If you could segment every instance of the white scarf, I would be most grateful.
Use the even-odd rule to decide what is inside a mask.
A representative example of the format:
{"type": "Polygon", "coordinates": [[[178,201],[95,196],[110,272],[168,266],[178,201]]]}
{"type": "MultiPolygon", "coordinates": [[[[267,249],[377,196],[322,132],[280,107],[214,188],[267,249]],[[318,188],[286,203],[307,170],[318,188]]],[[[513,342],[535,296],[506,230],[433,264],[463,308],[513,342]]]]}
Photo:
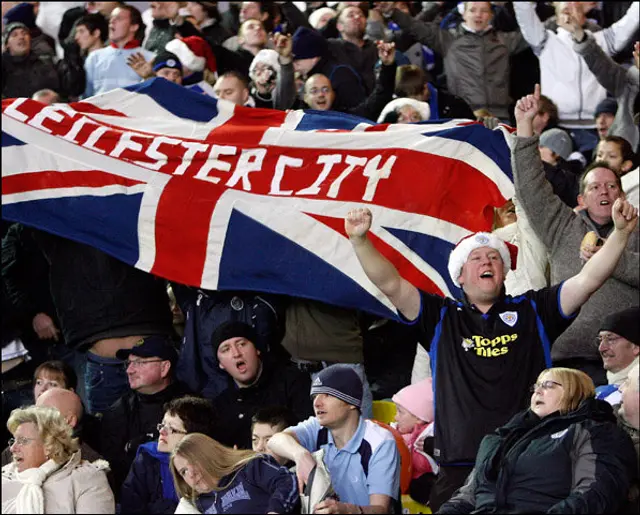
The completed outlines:
{"type": "Polygon", "coordinates": [[[637,356],[628,366],[621,370],[615,373],[607,371],[606,375],[607,375],[608,384],[621,385],[627,378],[629,374],[631,368],[638,363],[639,359],[637,356]]]}
{"type": "Polygon", "coordinates": [[[61,467],[61,465],[50,459],[38,468],[31,468],[21,472],[15,471],[12,475],[11,479],[19,482],[23,485],[14,501],[3,505],[3,512],[9,512],[14,511],[17,513],[44,514],[44,497],[42,487],[43,484],[49,476],[61,467]],[[15,510],[11,509],[13,504],[15,504],[15,510]]]}

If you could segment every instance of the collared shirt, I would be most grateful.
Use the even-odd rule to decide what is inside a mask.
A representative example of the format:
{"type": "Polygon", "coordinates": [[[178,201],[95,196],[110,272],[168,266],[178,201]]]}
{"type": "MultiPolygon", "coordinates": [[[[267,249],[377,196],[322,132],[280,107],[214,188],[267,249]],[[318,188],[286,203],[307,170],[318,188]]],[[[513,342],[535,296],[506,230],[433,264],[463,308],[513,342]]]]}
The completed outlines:
{"type": "MultiPolygon", "coordinates": [[[[341,450],[336,447],[331,431],[328,432],[327,443],[321,446],[325,452],[324,461],[330,474],[333,487],[341,502],[351,503],[361,506],[370,505],[369,495],[380,494],[396,499],[399,491],[400,469],[400,459],[393,435],[387,430],[370,421],[361,417],[356,432],[341,450]],[[368,474],[363,471],[361,455],[358,450],[363,442],[370,447],[368,474]]],[[[317,443],[321,426],[315,416],[289,429],[296,435],[300,444],[312,453],[318,450],[317,443]]]]}
{"type": "Polygon", "coordinates": [[[129,86],[140,82],[141,78],[127,63],[127,57],[140,52],[148,62],[154,59],[155,54],[138,46],[134,48],[117,48],[109,46],[90,53],[85,62],[84,66],[86,74],[86,87],[82,98],[86,98],[110,91],[114,89],[129,86]]]}

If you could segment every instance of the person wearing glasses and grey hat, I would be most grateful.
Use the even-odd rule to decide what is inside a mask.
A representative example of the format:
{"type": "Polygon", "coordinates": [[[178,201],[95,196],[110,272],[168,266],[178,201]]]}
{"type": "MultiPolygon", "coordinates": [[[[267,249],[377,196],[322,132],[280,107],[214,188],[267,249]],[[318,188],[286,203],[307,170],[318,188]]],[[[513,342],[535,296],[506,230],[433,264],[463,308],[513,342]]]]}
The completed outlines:
{"type": "MultiPolygon", "coordinates": [[[[101,447],[103,454],[111,466],[116,484],[122,484],[135,457],[139,445],[158,438],[157,425],[162,418],[166,402],[190,393],[183,384],[174,380],[174,370],[178,355],[173,341],[165,335],[153,335],[141,339],[130,349],[120,349],[115,356],[124,362],[130,390],[111,406],[103,415],[101,437],[101,447]]],[[[117,500],[119,492],[115,492],[117,500]]]]}
{"type": "Polygon", "coordinates": [[[555,367],[544,370],[533,385],[529,409],[517,414],[506,424],[484,438],[481,443],[474,468],[465,483],[436,513],[619,513],[620,508],[624,509],[630,486],[637,478],[636,456],[631,439],[617,426],[612,407],[606,402],[595,399],[595,387],[590,377],[581,370],[555,367]]]}
{"type": "Polygon", "coordinates": [[[217,439],[219,419],[216,411],[209,400],[191,396],[185,396],[171,401],[164,406],[164,415],[161,422],[156,426],[160,437],[156,440],[138,446],[137,454],[121,490],[121,513],[148,513],[153,514],[174,513],[178,505],[179,499],[174,486],[169,464],[171,454],[175,447],[188,433],[203,433],[217,439]]]}

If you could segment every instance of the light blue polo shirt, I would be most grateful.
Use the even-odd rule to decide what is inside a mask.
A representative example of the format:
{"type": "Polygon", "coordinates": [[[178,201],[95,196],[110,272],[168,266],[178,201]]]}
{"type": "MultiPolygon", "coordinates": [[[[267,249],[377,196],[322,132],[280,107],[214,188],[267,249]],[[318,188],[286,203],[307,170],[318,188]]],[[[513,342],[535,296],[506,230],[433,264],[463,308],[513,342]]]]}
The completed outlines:
{"type": "MultiPolygon", "coordinates": [[[[393,435],[387,430],[370,421],[361,417],[357,430],[345,447],[337,450],[330,430],[327,436],[327,444],[321,446],[325,450],[324,461],[330,474],[333,487],[341,501],[362,506],[369,505],[369,494],[382,494],[397,500],[399,490],[400,470],[400,459],[393,435]],[[358,450],[363,440],[372,448],[367,476],[362,468],[361,456],[358,450]]],[[[318,450],[317,445],[318,436],[321,426],[314,416],[286,430],[294,433],[301,445],[311,452],[318,450]]]]}

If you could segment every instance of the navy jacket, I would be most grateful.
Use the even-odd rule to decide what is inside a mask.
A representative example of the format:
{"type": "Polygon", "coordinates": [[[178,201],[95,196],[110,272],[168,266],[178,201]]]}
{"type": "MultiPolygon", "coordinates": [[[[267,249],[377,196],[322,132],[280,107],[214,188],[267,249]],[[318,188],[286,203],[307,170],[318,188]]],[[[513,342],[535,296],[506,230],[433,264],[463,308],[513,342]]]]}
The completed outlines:
{"type": "Polygon", "coordinates": [[[299,496],[296,476],[285,467],[279,466],[271,456],[265,455],[260,455],[237,472],[221,479],[220,486],[225,486],[222,491],[201,495],[196,501],[196,506],[201,513],[235,513],[240,514],[273,512],[283,514],[292,512],[298,507],[299,496]],[[215,504],[215,511],[210,509],[215,504]]]}
{"type": "Polygon", "coordinates": [[[122,486],[121,495],[121,513],[132,513],[171,514],[175,512],[179,500],[175,490],[169,466],[170,454],[157,451],[157,441],[142,444],[138,449],[137,455],[126,479],[122,486]]]}
{"type": "Polygon", "coordinates": [[[474,470],[458,493],[440,508],[439,513],[617,513],[627,497],[630,485],[637,475],[636,455],[630,437],[618,427],[611,407],[608,403],[592,398],[582,402],[578,409],[565,415],[553,414],[541,419],[529,410],[518,414],[511,421],[483,439],[478,454],[474,470]]]}

